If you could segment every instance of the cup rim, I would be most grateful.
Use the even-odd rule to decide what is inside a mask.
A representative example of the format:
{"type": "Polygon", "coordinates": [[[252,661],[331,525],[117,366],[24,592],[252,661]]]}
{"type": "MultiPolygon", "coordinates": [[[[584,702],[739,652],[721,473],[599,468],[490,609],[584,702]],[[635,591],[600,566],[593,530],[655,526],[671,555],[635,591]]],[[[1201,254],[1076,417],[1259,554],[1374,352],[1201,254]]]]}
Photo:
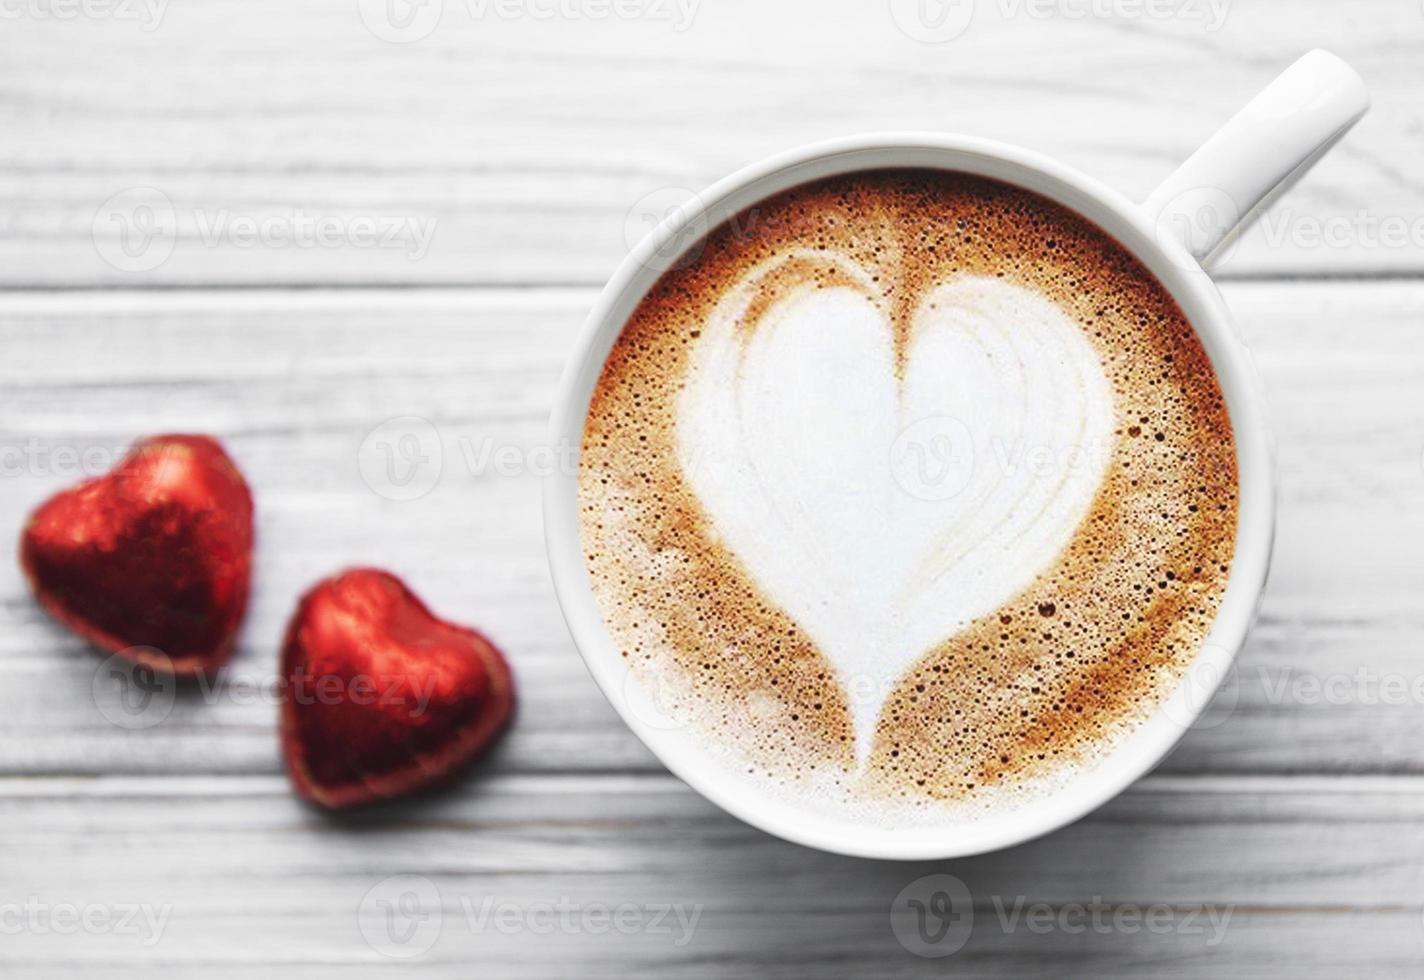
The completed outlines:
{"type": "Polygon", "coordinates": [[[788,150],[748,166],[715,183],[633,248],[603,289],[583,325],[559,383],[550,422],[553,443],[579,448],[593,389],[609,350],[635,306],[662,274],[654,261],[659,247],[691,222],[704,222],[695,241],[734,214],[781,191],[824,176],[891,167],[928,167],[986,176],[1046,196],[1096,224],[1142,262],[1173,296],[1204,346],[1225,396],[1236,448],[1238,476],[1237,541],[1227,587],[1209,634],[1171,695],[1092,766],[1070,775],[1062,787],[1017,809],[972,821],[900,828],[877,826],[809,813],[741,781],[683,731],[660,731],[631,710],[626,695],[629,674],[595,601],[584,560],[578,518],[577,465],[546,477],[543,503],[546,546],[555,593],[578,652],[607,699],[642,742],[674,774],[719,807],[763,831],[800,844],[851,856],[905,860],[942,859],[985,853],[1027,841],[1059,829],[1103,805],[1157,765],[1185,735],[1229,673],[1259,606],[1269,566],[1275,521],[1273,454],[1254,366],[1215,284],[1175,236],[1161,234],[1139,207],[1108,186],[1044,154],[980,137],[944,133],[888,132],[845,137],[788,150]]]}

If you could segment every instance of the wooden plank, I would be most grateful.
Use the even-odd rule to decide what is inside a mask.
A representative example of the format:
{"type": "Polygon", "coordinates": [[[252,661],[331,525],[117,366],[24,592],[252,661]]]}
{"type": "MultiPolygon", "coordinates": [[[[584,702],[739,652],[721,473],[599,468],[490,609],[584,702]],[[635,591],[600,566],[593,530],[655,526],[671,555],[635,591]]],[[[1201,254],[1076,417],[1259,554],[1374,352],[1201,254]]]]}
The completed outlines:
{"type": "MultiPolygon", "coordinates": [[[[137,434],[172,428],[212,431],[226,439],[258,490],[260,516],[259,575],[251,615],[228,679],[212,693],[186,691],[158,724],[124,716],[116,689],[96,674],[101,661],[35,610],[12,563],[0,563],[0,661],[10,681],[0,692],[0,771],[7,773],[278,773],[272,689],[275,651],[296,596],[315,579],[353,563],[389,564],[448,616],[478,623],[507,647],[520,678],[522,715],[494,764],[506,772],[654,771],[658,764],[619,721],[588,677],[562,625],[544,564],[537,477],[516,465],[510,476],[477,464],[484,450],[541,445],[547,407],[565,352],[593,295],[587,290],[438,291],[28,294],[0,297],[5,405],[0,426],[0,541],[15,541],[25,512],[76,475],[59,451],[99,448],[98,462],[137,434]],[[393,416],[433,419],[445,451],[441,481],[426,497],[403,503],[374,494],[359,474],[360,448],[368,431],[393,416]]],[[[1424,412],[1417,395],[1424,378],[1424,351],[1414,338],[1424,310],[1424,285],[1369,283],[1237,283],[1226,291],[1261,365],[1279,447],[1282,510],[1275,567],[1261,617],[1224,699],[1164,766],[1174,773],[1424,773],[1420,596],[1424,579],[1415,544],[1424,536],[1424,412]]]]}
{"type": "Polygon", "coordinates": [[[1356,133],[1282,201],[1266,228],[1248,238],[1225,272],[1236,276],[1424,272],[1424,190],[1408,171],[1424,140],[1417,52],[1405,40],[1419,31],[1418,5],[1382,0],[1301,0],[1286,18],[1267,0],[1090,5],[1083,0],[980,0],[963,35],[943,44],[923,43],[913,20],[902,30],[889,4],[836,0],[771,5],[748,0],[619,0],[639,17],[587,17],[604,0],[566,0],[567,16],[543,17],[553,0],[446,0],[438,28],[412,44],[387,43],[361,17],[382,7],[339,0],[226,0],[166,5],[156,20],[144,16],[160,0],[142,0],[124,16],[45,17],[43,3],[17,7],[0,42],[0,285],[597,283],[605,279],[639,234],[679,199],[746,163],[797,144],[856,132],[897,129],[955,130],[1006,140],[1053,154],[1139,199],[1286,63],[1324,40],[1357,65],[1375,93],[1377,107],[1356,133]],[[155,229],[151,250],[136,236],[122,254],[120,235],[155,229]]]}
{"type": "Polygon", "coordinates": [[[213,969],[219,976],[326,975],[354,967],[392,976],[403,964],[383,951],[428,949],[417,962],[439,976],[468,975],[470,961],[498,976],[727,976],[943,976],[945,971],[1015,977],[1056,964],[1056,975],[1084,970],[1113,977],[1199,975],[1328,977],[1416,969],[1424,936],[1419,910],[1424,845],[1414,831],[1424,816],[1424,786],[1418,779],[1149,779],[1090,818],[1045,839],[1001,853],[950,863],[900,864],[835,857],[776,841],[720,813],[670,777],[490,777],[449,794],[342,821],[331,821],[296,804],[278,779],[0,780],[0,909],[14,908],[0,963],[22,972],[41,964],[48,975],[69,976],[121,957],[130,971],[143,966],[213,969]],[[951,874],[967,888],[968,938],[962,950],[938,962],[912,956],[896,939],[890,911],[898,896],[935,874],[951,874]],[[104,910],[145,909],[130,931],[47,932],[55,908],[67,904],[104,910]],[[388,921],[374,905],[408,889],[417,897],[388,921]],[[596,917],[625,906],[623,930],[596,917]],[[392,941],[404,926],[413,940],[405,947],[392,941]]]}

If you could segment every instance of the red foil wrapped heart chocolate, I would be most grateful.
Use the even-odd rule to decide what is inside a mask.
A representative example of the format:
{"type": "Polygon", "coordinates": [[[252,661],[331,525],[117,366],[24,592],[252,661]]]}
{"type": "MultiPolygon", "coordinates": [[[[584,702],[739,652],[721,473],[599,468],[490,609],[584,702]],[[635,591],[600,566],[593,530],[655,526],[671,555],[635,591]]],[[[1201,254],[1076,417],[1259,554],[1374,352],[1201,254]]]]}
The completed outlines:
{"type": "Polygon", "coordinates": [[[163,435],[140,441],[111,473],[55,495],[33,514],[22,535],[20,562],[37,600],[48,613],[94,645],[166,672],[188,677],[220,666],[230,655],[248,602],[253,544],[253,501],[245,479],[216,439],[195,435],[163,435]]]}
{"type": "Polygon", "coordinates": [[[283,653],[282,740],[289,773],[298,792],[313,803],[330,808],[345,808],[397,797],[442,783],[486,750],[508,724],[514,708],[513,678],[503,654],[478,632],[437,618],[403,582],[383,570],[355,569],[317,584],[301,601],[287,632],[283,653]]]}

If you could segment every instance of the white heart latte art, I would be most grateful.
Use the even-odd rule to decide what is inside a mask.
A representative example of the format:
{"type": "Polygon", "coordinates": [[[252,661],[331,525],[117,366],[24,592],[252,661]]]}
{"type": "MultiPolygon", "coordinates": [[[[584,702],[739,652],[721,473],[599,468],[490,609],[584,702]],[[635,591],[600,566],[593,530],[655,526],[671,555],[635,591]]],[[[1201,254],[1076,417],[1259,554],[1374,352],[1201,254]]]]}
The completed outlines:
{"type": "Polygon", "coordinates": [[[834,667],[849,699],[858,761],[865,763],[883,704],[913,662],[1027,587],[1066,548],[1103,482],[1114,421],[1112,390],[1093,346],[1060,306],[1038,293],[993,278],[961,276],[932,288],[919,302],[899,372],[892,324],[875,300],[880,287],[851,259],[834,260],[854,286],[793,285],[749,324],[757,284],[778,264],[809,256],[824,265],[828,253],[785,256],[749,273],[729,291],[700,331],[678,407],[678,448],[685,475],[718,535],[767,595],[797,623],[834,667]]]}

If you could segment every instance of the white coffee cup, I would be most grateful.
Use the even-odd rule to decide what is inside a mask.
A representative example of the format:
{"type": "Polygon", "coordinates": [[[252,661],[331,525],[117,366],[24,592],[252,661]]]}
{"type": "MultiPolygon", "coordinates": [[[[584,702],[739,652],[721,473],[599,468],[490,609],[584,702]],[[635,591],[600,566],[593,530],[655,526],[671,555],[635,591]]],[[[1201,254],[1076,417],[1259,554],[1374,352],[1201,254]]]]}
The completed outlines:
{"type": "Polygon", "coordinates": [[[1199,149],[1141,205],[1047,156],[960,134],[892,133],[857,136],[797,149],[747,167],[696,196],[635,247],[602,293],[584,326],[556,396],[551,423],[553,444],[579,446],[590,400],[605,359],[629,316],[661,273],[722,222],[769,197],[809,181],[867,169],[922,167],[954,170],[996,179],[1043,195],[1092,220],[1135,255],[1171,293],[1200,337],[1226,396],[1237,452],[1240,490],[1237,541],[1230,579],[1212,630],[1178,688],[1159,709],[1094,766],[1072,775],[1062,788],[1008,813],[952,825],[890,827],[812,812],[764,792],[713,758],[706,737],[659,712],[656,696],[631,675],[596,606],[581,546],[576,472],[561,471],[547,480],[544,502],[546,541],[555,588],[572,636],[595,680],[626,722],[671,771],[726,811],[774,835],[829,851],[877,858],[922,859],[965,856],[1013,845],[1060,828],[1098,807],[1158,764],[1196,719],[1231,666],[1260,602],[1272,549],[1275,509],[1272,451],[1254,368],[1222,299],[1203,267],[1222,252],[1265,203],[1301,175],[1366,112],[1370,100],[1359,76],[1338,57],[1317,49],[1298,60],[1199,149]]]}

